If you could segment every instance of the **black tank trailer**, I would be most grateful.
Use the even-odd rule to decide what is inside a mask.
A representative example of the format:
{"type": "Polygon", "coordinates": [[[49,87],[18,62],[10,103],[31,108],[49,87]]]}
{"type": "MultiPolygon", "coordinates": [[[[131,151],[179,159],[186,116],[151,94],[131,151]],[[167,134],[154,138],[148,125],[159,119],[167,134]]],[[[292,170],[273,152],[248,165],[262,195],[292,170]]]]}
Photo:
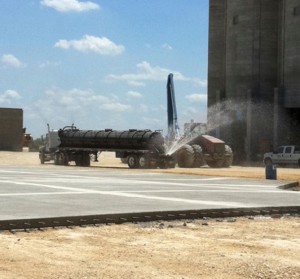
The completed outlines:
{"type": "Polygon", "coordinates": [[[164,168],[175,167],[175,163],[173,157],[165,154],[165,144],[164,139],[161,133],[157,131],[132,129],[123,131],[118,131],[110,129],[100,130],[82,130],[78,129],[74,126],[68,126],[58,131],[58,135],[60,139],[60,144],[56,152],[54,163],[57,165],[68,165],[70,161],[75,161],[75,164],[79,166],[90,166],[90,155],[96,155],[98,152],[107,151],[115,152],[117,158],[127,158],[129,168],[164,168]]]}

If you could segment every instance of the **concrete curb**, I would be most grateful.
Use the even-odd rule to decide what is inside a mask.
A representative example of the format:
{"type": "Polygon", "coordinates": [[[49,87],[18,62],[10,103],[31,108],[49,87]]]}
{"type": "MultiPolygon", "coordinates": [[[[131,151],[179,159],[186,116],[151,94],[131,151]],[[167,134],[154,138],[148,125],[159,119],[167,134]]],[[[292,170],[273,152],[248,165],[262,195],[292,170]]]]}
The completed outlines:
{"type": "Polygon", "coordinates": [[[276,188],[283,189],[287,189],[299,186],[299,183],[297,182],[290,182],[290,183],[283,185],[282,185],[276,188]]]}

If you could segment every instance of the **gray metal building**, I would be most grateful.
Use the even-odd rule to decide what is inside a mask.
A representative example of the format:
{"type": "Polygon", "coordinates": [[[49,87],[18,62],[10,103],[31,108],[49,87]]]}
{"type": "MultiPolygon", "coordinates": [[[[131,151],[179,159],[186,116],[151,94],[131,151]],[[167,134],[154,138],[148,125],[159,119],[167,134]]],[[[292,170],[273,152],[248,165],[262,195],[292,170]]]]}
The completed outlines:
{"type": "Polygon", "coordinates": [[[23,110],[16,108],[0,108],[0,151],[22,151],[23,128],[23,110]]]}
{"type": "Polygon", "coordinates": [[[280,144],[300,144],[300,0],[210,0],[208,84],[208,126],[211,131],[231,145],[236,155],[235,162],[247,160],[260,160],[263,153],[280,144]]]}

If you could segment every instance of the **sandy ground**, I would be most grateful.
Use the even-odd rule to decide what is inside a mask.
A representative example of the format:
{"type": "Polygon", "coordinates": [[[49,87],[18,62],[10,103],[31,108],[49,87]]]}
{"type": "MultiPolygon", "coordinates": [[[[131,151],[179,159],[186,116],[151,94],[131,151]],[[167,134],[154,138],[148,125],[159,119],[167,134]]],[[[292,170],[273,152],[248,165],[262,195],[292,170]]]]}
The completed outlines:
{"type": "MultiPolygon", "coordinates": [[[[156,222],[116,225],[103,225],[95,227],[77,228],[49,229],[44,231],[20,232],[14,234],[7,232],[0,232],[0,279],[19,278],[135,278],[233,278],[300,278],[300,216],[282,216],[260,217],[248,218],[196,220],[188,220],[168,222],[156,222]]],[[[210,169],[205,167],[198,169],[184,169],[150,170],[156,172],[171,172],[201,175],[233,176],[264,179],[265,175],[264,167],[247,168],[243,167],[234,167],[227,169],[210,169]]],[[[51,164],[40,165],[37,153],[21,152],[0,152],[0,165],[26,165],[33,168],[38,167],[50,168],[57,167],[51,164]]],[[[138,170],[128,170],[127,166],[122,164],[109,153],[101,154],[99,163],[93,163],[92,167],[101,170],[105,168],[116,168],[122,171],[140,171],[138,170]]],[[[279,180],[296,181],[300,182],[300,168],[277,168],[277,176],[279,180]]]]}

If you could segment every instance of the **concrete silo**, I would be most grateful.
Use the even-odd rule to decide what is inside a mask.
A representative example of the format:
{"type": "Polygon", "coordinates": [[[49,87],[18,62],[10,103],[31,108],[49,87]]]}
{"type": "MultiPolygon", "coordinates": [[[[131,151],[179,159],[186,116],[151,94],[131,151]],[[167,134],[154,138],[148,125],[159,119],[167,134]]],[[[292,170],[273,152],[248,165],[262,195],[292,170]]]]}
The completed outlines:
{"type": "MultiPolygon", "coordinates": [[[[288,101],[294,98],[293,103],[300,98],[300,87],[296,77],[299,73],[299,62],[296,66],[292,61],[295,57],[299,60],[300,51],[299,46],[299,32],[297,33],[296,26],[300,27],[299,21],[290,12],[287,16],[287,9],[297,14],[297,2],[300,7],[300,0],[285,1],[277,0],[210,0],[209,45],[208,90],[208,126],[219,136],[231,145],[237,155],[236,159],[246,160],[257,160],[261,154],[280,142],[279,127],[286,122],[287,107],[288,101]],[[288,79],[285,74],[288,70],[288,79]]],[[[300,107],[299,102],[296,106],[298,113],[300,107]]]]}
{"type": "Polygon", "coordinates": [[[300,144],[300,31],[300,0],[280,0],[280,11],[279,21],[280,25],[279,34],[279,46],[278,69],[278,82],[279,86],[278,101],[278,126],[275,125],[275,134],[279,143],[289,141],[294,143],[300,144]]]}

